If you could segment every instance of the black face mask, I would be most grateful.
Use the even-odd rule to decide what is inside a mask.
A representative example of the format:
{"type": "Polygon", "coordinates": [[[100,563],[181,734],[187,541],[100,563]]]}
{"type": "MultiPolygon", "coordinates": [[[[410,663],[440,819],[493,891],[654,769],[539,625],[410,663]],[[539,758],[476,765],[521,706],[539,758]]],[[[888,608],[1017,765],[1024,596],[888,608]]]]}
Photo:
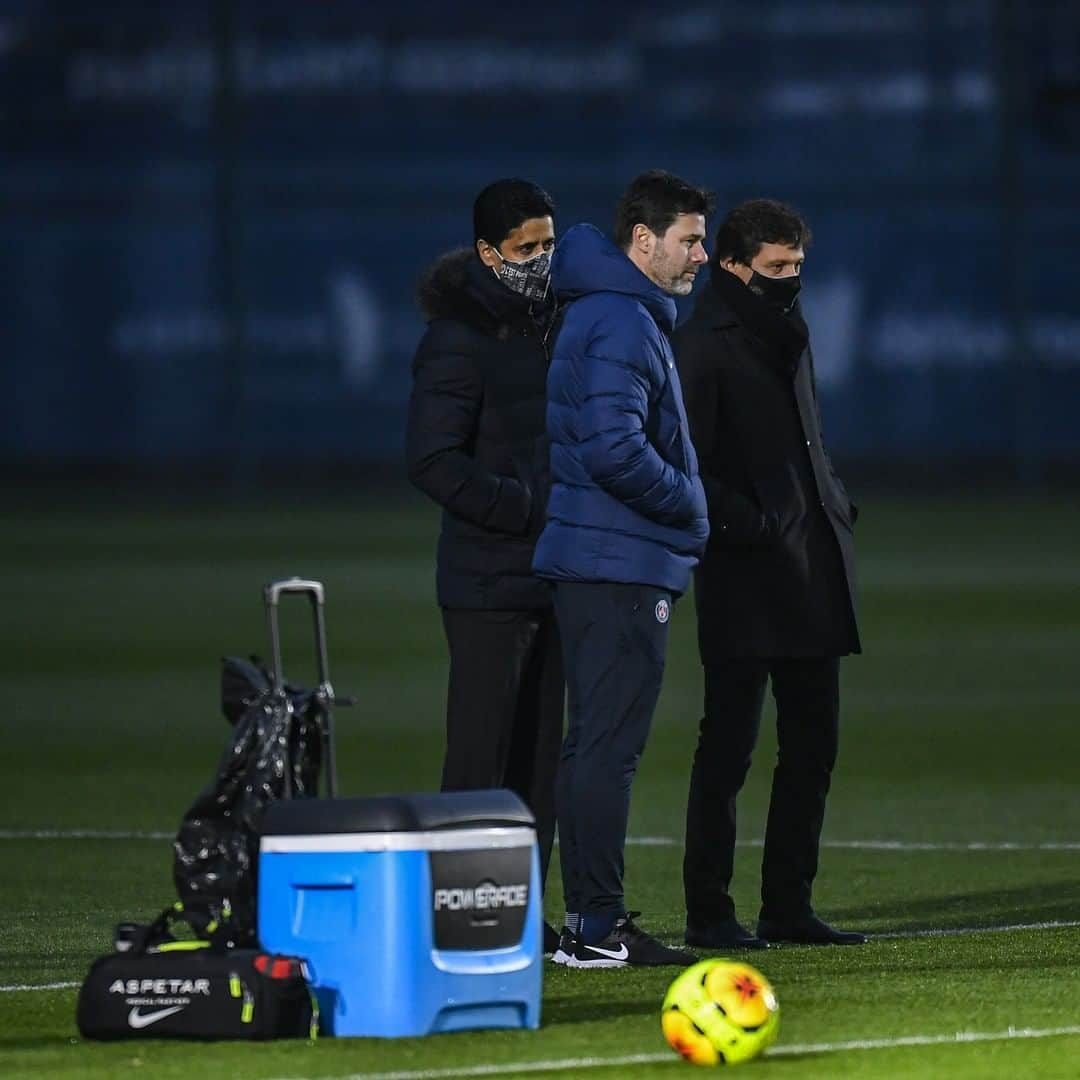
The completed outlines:
{"type": "Polygon", "coordinates": [[[797,275],[778,277],[765,276],[753,270],[751,277],[747,283],[747,287],[768,305],[786,314],[790,312],[801,290],[801,277],[797,275]]]}

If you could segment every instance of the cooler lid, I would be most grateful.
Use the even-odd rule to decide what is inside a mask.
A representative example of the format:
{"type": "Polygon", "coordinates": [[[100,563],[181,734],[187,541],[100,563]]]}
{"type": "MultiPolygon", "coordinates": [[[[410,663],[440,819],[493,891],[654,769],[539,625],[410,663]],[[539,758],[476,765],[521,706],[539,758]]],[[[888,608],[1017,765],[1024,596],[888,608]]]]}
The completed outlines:
{"type": "Polygon", "coordinates": [[[534,826],[533,815],[518,796],[504,788],[462,792],[408,794],[350,798],[279,800],[269,803],[264,813],[260,833],[264,836],[286,836],[375,833],[427,832],[441,830],[534,826]]]}

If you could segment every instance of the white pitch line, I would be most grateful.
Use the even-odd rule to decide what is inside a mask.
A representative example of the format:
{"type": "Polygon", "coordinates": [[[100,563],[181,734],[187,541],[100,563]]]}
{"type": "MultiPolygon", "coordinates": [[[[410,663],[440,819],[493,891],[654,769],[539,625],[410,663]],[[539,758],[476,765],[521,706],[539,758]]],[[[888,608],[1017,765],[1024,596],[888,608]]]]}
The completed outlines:
{"type": "Polygon", "coordinates": [[[876,940],[932,938],[1039,930],[1073,928],[1080,927],[1080,920],[1056,920],[1031,923],[975,927],[958,927],[901,931],[890,931],[879,933],[871,933],[871,937],[876,940]]]}
{"type": "MultiPolygon", "coordinates": [[[[982,841],[960,842],[923,842],[856,840],[852,841],[826,841],[821,845],[828,848],[843,849],[894,851],[962,851],[977,852],[988,851],[997,852],[1020,851],[1080,851],[1080,841],[1017,842],[1013,841],[987,842],[982,841]]],[[[752,846],[763,846],[763,841],[750,841],[752,846]]]]}
{"type": "Polygon", "coordinates": [[[871,1050],[921,1046],[964,1044],[1022,1039],[1036,1039],[1080,1035],[1080,1025],[1069,1025],[1055,1028],[1040,1029],[1011,1027],[1001,1032],[957,1032],[953,1034],[900,1036],[892,1038],[852,1040],[835,1043],[781,1045],[771,1048],[764,1057],[824,1054],[856,1050],[871,1050]]]}
{"type": "Polygon", "coordinates": [[[84,839],[115,840],[129,841],[134,840],[153,840],[174,839],[175,832],[105,830],[89,829],[61,830],[56,829],[22,830],[0,829],[0,840],[61,840],[84,839]]]}
{"type": "Polygon", "coordinates": [[[16,992],[39,991],[56,990],[73,988],[81,985],[77,982],[56,982],[45,984],[7,985],[0,986],[0,992],[16,992]]]}
{"type": "MultiPolygon", "coordinates": [[[[348,1074],[336,1080],[450,1080],[454,1078],[494,1076],[618,1067],[649,1064],[676,1063],[672,1052],[602,1057],[595,1057],[514,1063],[497,1063],[437,1069],[348,1074]]],[[[796,1044],[774,1046],[764,1056],[765,1060],[773,1057],[823,1055],[834,1053],[942,1045],[958,1045],[1019,1039],[1039,1039],[1080,1035],[1080,1024],[1047,1029],[1013,1028],[998,1032],[957,1032],[953,1034],[903,1036],[892,1038],[850,1040],[836,1043],[796,1044]]]]}
{"type": "MultiPolygon", "coordinates": [[[[952,841],[932,842],[866,839],[862,840],[826,840],[821,843],[822,848],[856,850],[908,852],[1015,852],[1032,851],[1065,852],[1080,851],[1080,841],[1054,841],[1036,842],[1014,841],[952,841]]],[[[46,829],[26,830],[0,829],[0,840],[63,840],[88,839],[127,841],[172,840],[176,836],[174,832],[79,829],[73,830],[46,829]]],[[[684,840],[677,836],[628,836],[627,846],[658,847],[682,846],[684,840]]],[[[760,848],[764,843],[762,838],[738,841],[738,846],[760,848]]]]}
{"type": "MultiPolygon", "coordinates": [[[[870,840],[826,840],[821,843],[822,848],[859,850],[910,852],[949,851],[976,852],[1052,851],[1080,851],[1080,841],[1023,842],[1019,841],[953,841],[931,842],[868,839],[870,840]]],[[[662,836],[628,837],[626,843],[630,846],[652,846],[665,847],[682,845],[684,839],[662,836]]],[[[738,846],[759,848],[764,846],[764,839],[756,838],[738,842],[738,846]]]]}
{"type": "MultiPolygon", "coordinates": [[[[513,1063],[484,1064],[439,1069],[347,1074],[337,1078],[326,1077],[325,1080],[446,1080],[457,1077],[477,1077],[510,1075],[535,1072],[558,1071],[650,1064],[668,1062],[674,1064],[678,1061],[669,1050],[668,1054],[646,1053],[606,1058],[594,1057],[513,1063]]],[[[307,1078],[291,1078],[291,1080],[307,1080],[307,1078]]]]}

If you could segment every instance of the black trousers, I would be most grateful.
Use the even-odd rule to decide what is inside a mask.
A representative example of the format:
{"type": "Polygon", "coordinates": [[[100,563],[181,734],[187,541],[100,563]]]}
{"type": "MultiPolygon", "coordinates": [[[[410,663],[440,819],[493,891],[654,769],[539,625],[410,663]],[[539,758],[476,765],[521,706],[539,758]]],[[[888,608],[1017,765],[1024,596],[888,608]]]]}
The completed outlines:
{"type": "Polygon", "coordinates": [[[555,605],[562,638],[567,682],[568,722],[559,771],[557,797],[561,863],[567,911],[585,913],[624,913],[624,851],[632,781],[647,739],[663,675],[672,598],[669,592],[654,587],[628,584],[559,582],[555,587],[555,605]]]}
{"type": "Polygon", "coordinates": [[[736,836],[736,797],[745,780],[758,735],[766,684],[770,679],[777,710],[778,755],[773,778],[762,862],[761,916],[783,922],[811,911],[812,885],[817,872],[825,805],[838,750],[839,708],[838,658],[720,660],[705,666],[705,709],[692,769],[687,812],[684,881],[688,924],[701,928],[735,914],[730,892],[736,836]]]}
{"type": "Polygon", "coordinates": [[[562,735],[565,691],[559,633],[553,609],[535,611],[509,611],[443,609],[443,620],[450,656],[446,725],[446,746],[441,785],[443,792],[506,787],[520,796],[535,816],[542,882],[546,879],[555,832],[555,785],[562,735]]]}

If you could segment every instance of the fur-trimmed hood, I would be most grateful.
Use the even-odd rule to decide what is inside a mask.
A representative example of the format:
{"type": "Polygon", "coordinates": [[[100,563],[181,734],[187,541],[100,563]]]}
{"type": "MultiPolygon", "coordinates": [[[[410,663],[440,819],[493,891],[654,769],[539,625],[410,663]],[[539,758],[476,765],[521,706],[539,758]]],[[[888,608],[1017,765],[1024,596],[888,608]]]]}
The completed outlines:
{"type": "Polygon", "coordinates": [[[429,321],[439,318],[456,318],[462,316],[462,309],[477,305],[477,300],[466,291],[469,278],[469,264],[477,257],[470,249],[462,248],[443,254],[425,269],[418,280],[416,296],[417,302],[425,318],[429,321]]]}
{"type": "Polygon", "coordinates": [[[474,250],[464,247],[439,256],[422,274],[417,285],[417,302],[426,320],[447,319],[459,320],[487,333],[498,333],[500,328],[531,317],[534,306],[529,300],[506,287],[491,270],[482,263],[474,250]]]}

